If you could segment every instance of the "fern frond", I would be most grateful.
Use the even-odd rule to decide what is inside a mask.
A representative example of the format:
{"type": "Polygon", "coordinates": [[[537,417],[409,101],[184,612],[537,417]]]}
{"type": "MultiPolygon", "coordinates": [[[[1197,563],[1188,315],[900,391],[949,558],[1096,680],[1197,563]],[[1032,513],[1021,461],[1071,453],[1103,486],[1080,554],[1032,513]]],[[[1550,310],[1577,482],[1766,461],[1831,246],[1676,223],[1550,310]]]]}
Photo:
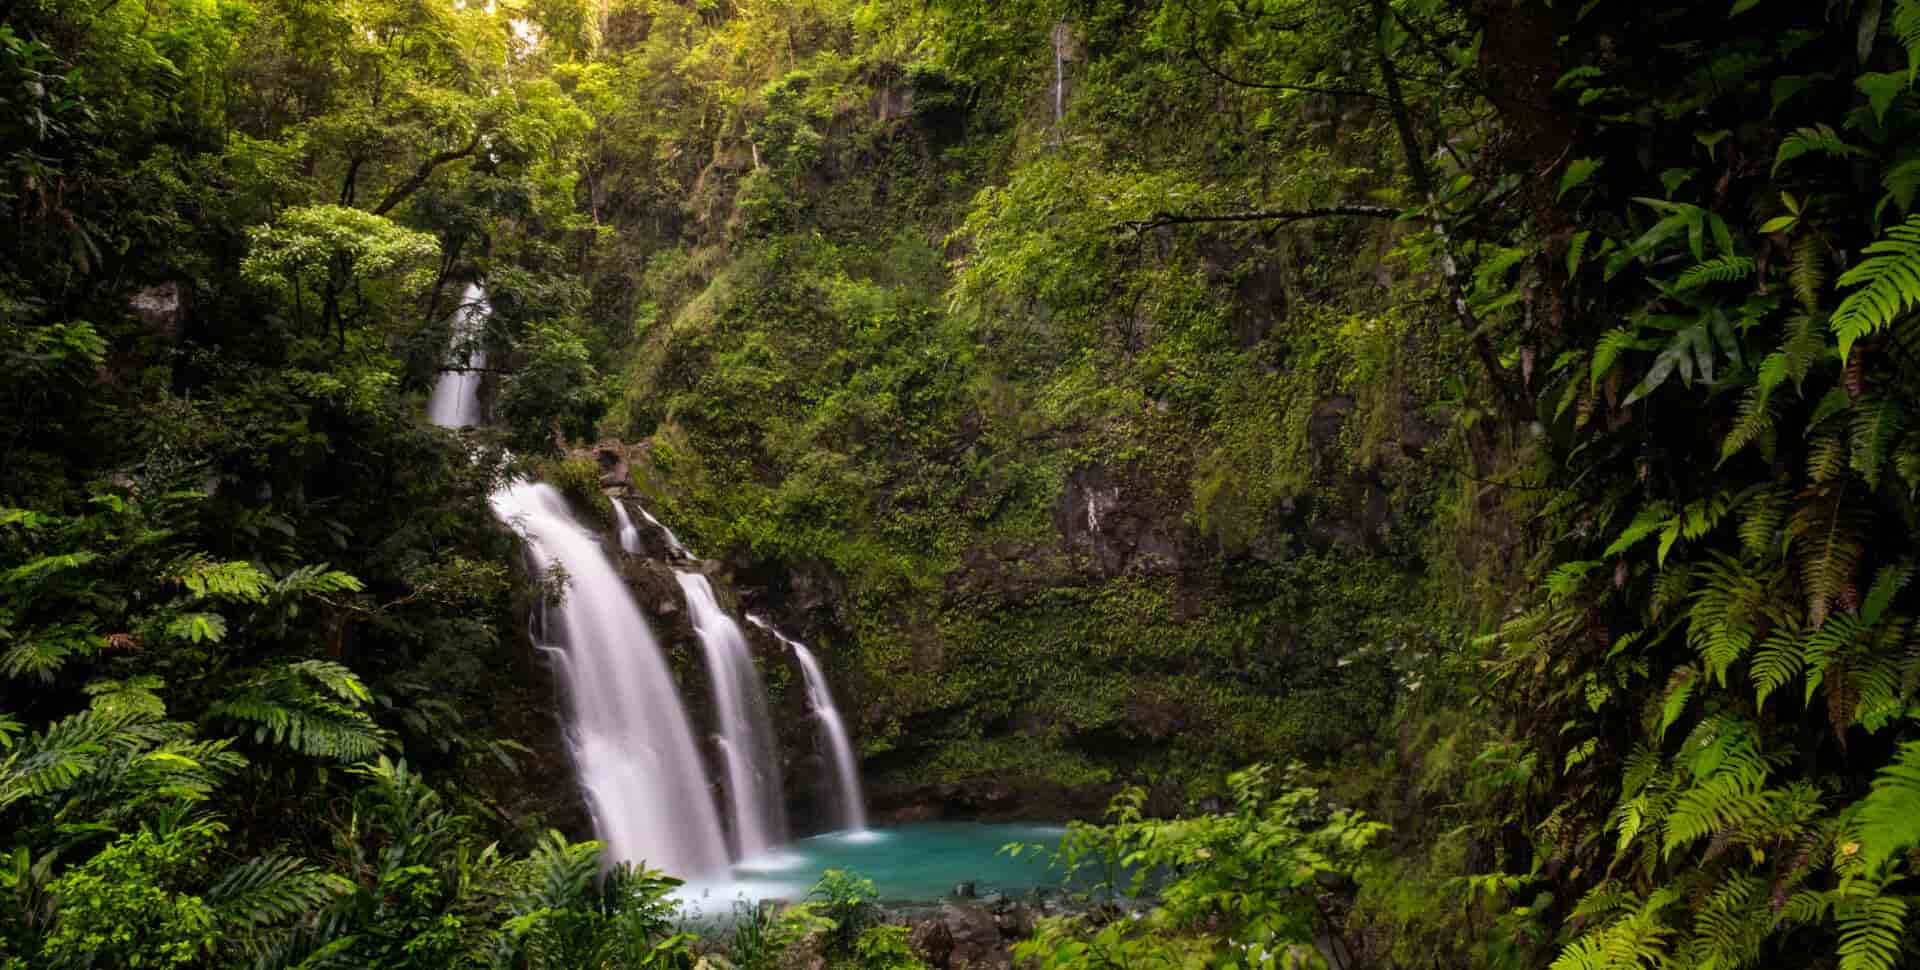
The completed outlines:
{"type": "Polygon", "coordinates": [[[1906,52],[1908,64],[1908,80],[1911,85],[1920,69],[1920,3],[1915,0],[1897,0],[1891,20],[1891,31],[1906,52]]]}
{"type": "Polygon", "coordinates": [[[243,561],[213,562],[200,556],[186,561],[178,567],[175,579],[187,588],[190,595],[196,599],[216,599],[257,604],[265,601],[267,593],[273,586],[273,580],[252,563],[243,561]]]}
{"type": "Polygon", "coordinates": [[[1785,552],[1787,535],[1785,528],[1790,505],[1788,492],[1785,488],[1774,487],[1755,490],[1740,506],[1741,519],[1737,530],[1746,554],[1758,559],[1777,557],[1785,552]]]}
{"type": "Polygon", "coordinates": [[[1800,675],[1807,665],[1800,631],[1795,626],[1786,626],[1772,632],[1755,652],[1749,667],[1749,680],[1755,691],[1757,705],[1764,706],[1768,697],[1777,690],[1800,675]]]}
{"type": "Polygon", "coordinates": [[[1735,282],[1753,275],[1756,267],[1755,259],[1749,257],[1724,254],[1698,263],[1681,273],[1675,284],[1675,291],[1684,292],[1712,284],[1735,282]]]}
{"type": "Polygon", "coordinates": [[[341,761],[358,761],[375,756],[385,748],[389,739],[361,707],[372,699],[363,684],[342,666],[328,661],[311,660],[285,665],[256,676],[243,691],[209,707],[209,716],[253,725],[255,741],[279,743],[304,754],[341,761]]]}
{"type": "Polygon", "coordinates": [[[1868,154],[1865,150],[1848,143],[1829,125],[1819,124],[1812,127],[1802,127],[1784,139],[1777,152],[1773,172],[1776,176],[1781,167],[1794,160],[1809,154],[1824,154],[1837,157],[1862,157],[1868,154]]]}
{"type": "Polygon", "coordinates": [[[1880,770],[1875,779],[1871,793],[1860,802],[1856,822],[1861,858],[1868,869],[1877,869],[1888,860],[1920,842],[1920,741],[1902,743],[1894,760],[1880,770]]]}
{"type": "Polygon", "coordinates": [[[1862,254],[1868,257],[1840,277],[1838,283],[1844,287],[1858,287],[1843,300],[1830,319],[1829,326],[1838,338],[1841,359],[1847,359],[1854,342],[1888,327],[1920,301],[1920,215],[1888,230],[1886,236],[1866,247],[1862,254]]]}
{"type": "Polygon", "coordinates": [[[1808,233],[1797,238],[1793,244],[1789,266],[1788,277],[1792,290],[1808,315],[1819,312],[1820,295],[1827,282],[1826,253],[1824,242],[1818,234],[1808,233]]]}
{"type": "Polygon", "coordinates": [[[249,928],[286,921],[323,908],[334,900],[352,892],[354,887],[350,881],[311,865],[300,858],[271,854],[246,861],[230,869],[211,889],[208,898],[222,918],[231,924],[249,928]]]}
{"type": "Polygon", "coordinates": [[[1847,903],[1836,908],[1840,930],[1840,970],[1893,970],[1900,965],[1901,950],[1906,933],[1906,903],[1896,896],[1883,894],[1847,903]]]}
{"type": "Polygon", "coordinates": [[[1861,475],[1871,487],[1878,489],[1884,466],[1905,426],[1905,417],[1898,405],[1884,398],[1873,398],[1857,402],[1852,410],[1850,426],[1850,467],[1861,475]]]}
{"type": "Polygon", "coordinates": [[[1800,563],[1810,625],[1817,629],[1824,623],[1835,606],[1845,606],[1856,593],[1855,582],[1861,560],[1865,553],[1861,509],[1844,506],[1837,498],[1806,504],[1795,513],[1791,527],[1793,546],[1800,563]]]}
{"type": "Polygon", "coordinates": [[[1883,173],[1881,182],[1887,193],[1887,197],[1897,205],[1903,215],[1911,211],[1916,193],[1920,191],[1920,159],[1910,159],[1891,166],[1883,173]]]}
{"type": "Polygon", "coordinates": [[[1775,408],[1765,386],[1757,384],[1748,389],[1743,397],[1734,425],[1722,442],[1721,453],[1717,467],[1756,442],[1761,443],[1763,456],[1773,452],[1771,443],[1774,434],[1775,408]]]}

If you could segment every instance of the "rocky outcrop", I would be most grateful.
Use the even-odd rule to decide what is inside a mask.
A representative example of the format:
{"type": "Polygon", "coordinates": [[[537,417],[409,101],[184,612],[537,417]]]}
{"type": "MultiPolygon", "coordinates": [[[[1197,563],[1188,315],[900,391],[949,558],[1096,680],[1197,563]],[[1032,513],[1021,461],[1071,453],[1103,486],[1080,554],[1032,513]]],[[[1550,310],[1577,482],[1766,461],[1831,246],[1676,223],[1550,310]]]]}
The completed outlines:
{"type": "Polygon", "coordinates": [[[1054,507],[1053,520],[1068,555],[1094,574],[1107,577],[1129,574],[1177,574],[1184,561],[1178,518],[1170,522],[1157,513],[1150,491],[1096,464],[1072,473],[1054,507]]]}
{"type": "Polygon", "coordinates": [[[1011,966],[1008,944],[1014,938],[1003,931],[1001,921],[988,905],[964,901],[947,901],[938,910],[911,921],[909,944],[922,959],[937,970],[1008,970],[1011,966]]]}

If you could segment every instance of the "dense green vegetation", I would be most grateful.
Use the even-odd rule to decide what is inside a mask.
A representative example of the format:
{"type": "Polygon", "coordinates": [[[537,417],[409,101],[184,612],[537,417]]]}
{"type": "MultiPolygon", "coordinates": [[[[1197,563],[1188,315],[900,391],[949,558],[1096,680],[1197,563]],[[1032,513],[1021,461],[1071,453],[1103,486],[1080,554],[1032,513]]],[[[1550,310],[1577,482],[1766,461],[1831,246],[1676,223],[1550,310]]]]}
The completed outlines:
{"type": "Polygon", "coordinates": [[[902,800],[941,781],[1006,781],[1032,814],[1118,797],[1108,823],[1076,825],[1059,860],[1154,875],[1159,906],[1133,920],[1104,905],[1042,924],[1016,955],[1036,966],[1691,967],[1902,967],[1920,958],[1912,914],[1920,835],[1920,661],[1911,549],[1920,527],[1920,96],[1920,2],[1645,4],[1616,0],[1016,0],[501,0],[0,0],[0,653],[0,967],[788,965],[916,966],[923,958],[855,874],[831,873],[809,904],[745,913],[725,939],[683,934],[660,873],[604,867],[553,729],[553,689],[522,622],[537,589],[485,505],[508,452],[589,503],[602,486],[580,449],[607,438],[631,444],[631,486],[756,605],[822,648],[876,786],[902,800]],[[465,285],[487,284],[490,426],[452,435],[420,420],[465,285]]]}

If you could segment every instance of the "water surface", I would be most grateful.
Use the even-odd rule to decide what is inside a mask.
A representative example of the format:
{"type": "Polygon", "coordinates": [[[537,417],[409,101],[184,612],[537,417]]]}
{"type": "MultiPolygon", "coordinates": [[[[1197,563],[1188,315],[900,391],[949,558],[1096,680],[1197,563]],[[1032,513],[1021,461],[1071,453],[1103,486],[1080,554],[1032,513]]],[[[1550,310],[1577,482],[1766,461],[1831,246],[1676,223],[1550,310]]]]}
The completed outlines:
{"type": "Polygon", "coordinates": [[[883,904],[935,901],[950,895],[959,883],[972,882],[981,897],[992,893],[1019,894],[1038,887],[1057,887],[1058,871],[1049,871],[1045,854],[1024,853],[1016,859],[998,851],[1009,843],[1039,843],[1052,851],[1066,831],[1063,826],[1042,824],[991,824],[967,822],[929,822],[851,833],[831,833],[793,841],[765,857],[736,864],[731,879],[690,883],[679,893],[689,917],[729,915],[736,901],[802,900],[828,868],[852,871],[874,882],[883,904]]]}

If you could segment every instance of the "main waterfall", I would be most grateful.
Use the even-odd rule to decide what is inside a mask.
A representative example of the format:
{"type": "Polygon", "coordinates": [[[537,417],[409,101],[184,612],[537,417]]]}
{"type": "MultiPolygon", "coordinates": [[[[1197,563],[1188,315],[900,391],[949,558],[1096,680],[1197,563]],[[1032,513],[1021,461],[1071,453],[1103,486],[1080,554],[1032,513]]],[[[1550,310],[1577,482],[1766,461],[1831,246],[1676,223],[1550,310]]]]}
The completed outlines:
{"type": "Polygon", "coordinates": [[[774,739],[766,702],[766,690],[740,627],[722,609],[707,577],[697,572],[681,571],[675,573],[689,607],[695,632],[701,640],[711,681],[719,730],[717,735],[725,761],[727,798],[738,858],[748,859],[762,856],[786,840],[786,825],[774,739]]]}
{"type": "Polygon", "coordinates": [[[712,806],[704,768],[670,671],[649,628],[597,539],[574,519],[558,491],[546,484],[519,482],[502,489],[491,498],[497,515],[523,532],[531,554],[543,567],[556,562],[568,578],[561,606],[550,615],[548,635],[562,646],[563,672],[572,714],[569,735],[581,779],[593,806],[596,825],[613,858],[641,862],[684,878],[723,871],[729,862],[726,846],[712,806]]]}
{"type": "MultiPolygon", "coordinates": [[[[536,570],[566,578],[561,602],[543,612],[544,634],[555,646],[570,711],[567,736],[599,833],[612,859],[642,863],[685,879],[704,879],[725,874],[730,860],[763,859],[787,838],[778,755],[764,684],[741,629],[722,608],[707,576],[682,569],[676,573],[711,675],[732,853],[710,791],[709,775],[666,658],[601,540],[577,518],[555,487],[514,479],[489,498],[495,515],[523,536],[536,570]]],[[[481,391],[486,356],[482,343],[489,307],[482,288],[469,285],[456,316],[446,369],[432,391],[427,410],[433,424],[461,429],[482,423],[481,391]]],[[[806,679],[810,707],[833,751],[840,817],[845,828],[864,829],[865,818],[851,746],[818,664],[806,649],[751,618],[791,648],[806,679]]],[[[624,502],[613,500],[619,548],[630,555],[642,552],[639,530],[624,502]]],[[[671,531],[642,508],[639,514],[663,535],[671,556],[689,560],[693,556],[671,531]]]]}

